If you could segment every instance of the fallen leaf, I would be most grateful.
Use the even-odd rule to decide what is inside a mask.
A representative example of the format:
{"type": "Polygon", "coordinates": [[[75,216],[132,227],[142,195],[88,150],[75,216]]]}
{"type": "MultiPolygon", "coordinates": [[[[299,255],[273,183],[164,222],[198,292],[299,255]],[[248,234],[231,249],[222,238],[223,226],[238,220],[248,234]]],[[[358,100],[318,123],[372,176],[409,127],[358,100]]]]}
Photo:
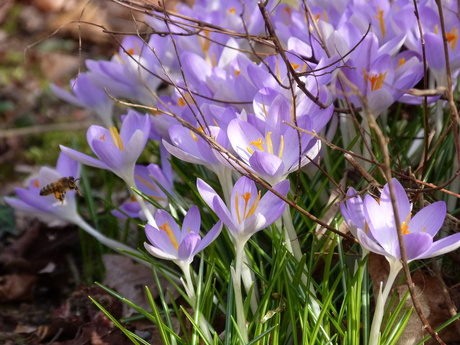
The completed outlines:
{"type": "MultiPolygon", "coordinates": [[[[105,285],[115,290],[125,298],[136,304],[144,309],[149,310],[151,309],[145,290],[146,285],[148,287],[154,299],[159,296],[158,292],[151,268],[134,262],[133,260],[126,256],[111,254],[107,254],[103,256],[103,261],[105,268],[106,275],[104,281],[105,285]]],[[[163,290],[170,289],[175,299],[180,295],[165,278],[158,276],[163,290]]],[[[123,314],[125,317],[132,315],[135,311],[124,304],[123,314]]]]}

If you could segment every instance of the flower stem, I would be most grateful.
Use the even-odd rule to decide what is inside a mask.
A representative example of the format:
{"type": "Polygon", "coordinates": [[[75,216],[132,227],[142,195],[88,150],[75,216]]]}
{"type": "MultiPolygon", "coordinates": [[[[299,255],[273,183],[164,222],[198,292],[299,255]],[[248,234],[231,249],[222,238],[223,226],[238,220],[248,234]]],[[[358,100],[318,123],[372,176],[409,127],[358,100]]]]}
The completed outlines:
{"type": "Polygon", "coordinates": [[[246,325],[246,319],[244,311],[244,307],[241,288],[241,274],[243,262],[243,258],[244,248],[246,241],[235,241],[236,258],[235,259],[235,268],[231,270],[232,276],[235,299],[236,310],[238,327],[241,334],[245,343],[248,343],[248,337],[246,325]]]}
{"type": "MultiPolygon", "coordinates": [[[[74,215],[74,218],[68,220],[78,226],[83,230],[102,244],[115,251],[123,250],[129,252],[135,253],[140,255],[140,253],[135,249],[122,243],[107,237],[92,227],[87,223],[78,215],[74,215]]],[[[144,265],[150,266],[150,263],[135,256],[131,256],[132,259],[144,265]]]]}
{"type": "MultiPolygon", "coordinates": [[[[210,330],[207,322],[201,312],[197,307],[197,301],[195,289],[193,283],[191,276],[190,265],[188,264],[177,262],[177,263],[184,273],[185,281],[182,281],[185,289],[195,313],[195,320],[200,326],[200,328],[209,344],[212,343],[212,338],[210,330]]],[[[196,334],[193,334],[192,344],[197,344],[196,338],[196,334]]]]}
{"type": "Polygon", "coordinates": [[[380,286],[380,292],[376,302],[374,317],[372,322],[370,334],[369,345],[375,345],[379,344],[380,338],[380,330],[383,318],[385,304],[390,292],[394,282],[398,274],[402,267],[402,264],[397,260],[389,260],[390,264],[390,271],[382,294],[380,286]]]}

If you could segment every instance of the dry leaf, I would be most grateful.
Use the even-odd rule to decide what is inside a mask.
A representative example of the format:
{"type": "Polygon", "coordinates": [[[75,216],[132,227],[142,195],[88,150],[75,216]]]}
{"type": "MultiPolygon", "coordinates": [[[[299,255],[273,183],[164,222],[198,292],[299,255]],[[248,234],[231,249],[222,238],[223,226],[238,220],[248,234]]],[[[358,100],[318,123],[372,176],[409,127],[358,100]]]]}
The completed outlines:
{"type": "MultiPolygon", "coordinates": [[[[104,284],[120,293],[124,297],[139,306],[147,310],[151,310],[145,291],[145,285],[149,288],[154,298],[158,298],[158,293],[152,271],[149,267],[136,263],[128,257],[114,254],[107,254],[102,257],[106,273],[104,284]]],[[[179,296],[178,293],[165,278],[159,276],[163,291],[167,289],[173,292],[175,298],[179,296]]],[[[129,316],[135,311],[124,304],[123,316],[129,316]]]]}

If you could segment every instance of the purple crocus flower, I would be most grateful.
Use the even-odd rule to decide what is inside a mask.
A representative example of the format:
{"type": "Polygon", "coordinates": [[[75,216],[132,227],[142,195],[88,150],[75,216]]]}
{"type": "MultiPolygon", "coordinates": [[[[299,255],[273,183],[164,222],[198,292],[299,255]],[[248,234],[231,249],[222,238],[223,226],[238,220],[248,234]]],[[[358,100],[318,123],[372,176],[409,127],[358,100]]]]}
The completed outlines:
{"type": "Polygon", "coordinates": [[[104,90],[97,87],[90,81],[86,73],[81,73],[78,78],[70,80],[70,84],[72,92],[70,92],[52,83],[50,86],[53,92],[60,98],[72,104],[93,110],[100,118],[105,126],[110,127],[112,124],[112,114],[114,102],[108,97],[104,90]]]}
{"type": "Polygon", "coordinates": [[[62,221],[75,222],[75,218],[79,218],[76,207],[75,195],[75,191],[67,191],[66,196],[63,203],[55,198],[53,194],[46,196],[40,196],[40,190],[49,183],[56,182],[59,178],[71,176],[75,178],[79,178],[80,167],[78,163],[61,153],[58,159],[56,169],[48,167],[41,167],[38,177],[31,180],[27,189],[23,188],[16,188],[15,190],[19,199],[9,197],[5,197],[6,202],[12,207],[20,211],[36,215],[46,222],[50,225],[54,225],[62,221]]]}
{"type": "Polygon", "coordinates": [[[182,229],[179,227],[171,215],[161,209],[156,212],[155,219],[159,227],[154,227],[149,224],[145,226],[146,235],[150,243],[144,243],[146,250],[152,255],[161,259],[171,260],[181,267],[184,267],[190,264],[196,254],[204,249],[217,238],[222,229],[222,222],[218,221],[208,233],[202,239],[199,235],[201,220],[199,211],[197,207],[193,205],[183,219],[182,229]]]}
{"type": "Polygon", "coordinates": [[[134,177],[134,167],[137,160],[144,148],[148,139],[151,121],[149,116],[139,114],[134,111],[129,111],[123,122],[119,134],[115,127],[106,128],[94,125],[89,128],[87,132],[87,140],[91,148],[100,160],[61,145],[61,150],[69,157],[83,164],[109,170],[113,172],[131,186],[135,186],[134,177]]]}
{"type": "MultiPolygon", "coordinates": [[[[228,228],[231,234],[237,242],[244,243],[256,232],[268,227],[282,215],[286,205],[284,201],[271,192],[267,192],[262,198],[261,192],[256,187],[256,183],[243,175],[235,184],[231,196],[231,205],[226,205],[219,195],[207,183],[200,179],[197,180],[197,184],[198,190],[201,196],[208,205],[218,216],[228,228]]],[[[275,185],[273,189],[285,197],[289,189],[289,181],[285,180],[275,185]]]]}
{"type": "MultiPolygon", "coordinates": [[[[386,256],[389,261],[399,261],[401,257],[397,231],[390,196],[388,183],[383,189],[379,202],[370,195],[365,196],[364,201],[359,197],[354,189],[350,189],[346,195],[350,197],[341,207],[342,216],[353,234],[359,241],[363,247],[372,252],[386,256]]],[[[447,253],[460,247],[460,233],[448,236],[434,242],[434,237],[440,229],[444,221],[446,213],[446,204],[442,201],[436,202],[421,209],[416,215],[412,217],[412,206],[402,186],[397,180],[393,179],[396,200],[408,261],[429,258],[447,253]]]]}
{"type": "MultiPolygon", "coordinates": [[[[163,207],[168,207],[168,195],[162,190],[165,189],[170,195],[174,195],[172,182],[169,178],[165,176],[165,173],[162,168],[153,163],[147,166],[139,165],[135,165],[135,174],[136,188],[140,191],[154,200],[163,207]]],[[[145,219],[145,216],[137,200],[131,195],[132,200],[124,203],[111,213],[118,218],[126,218],[126,215],[133,218],[138,218],[145,219]]],[[[152,204],[147,204],[153,214],[157,210],[152,204]]]]}
{"type": "MultiPolygon", "coordinates": [[[[230,122],[227,131],[229,139],[234,150],[242,161],[259,176],[272,185],[284,180],[289,174],[299,168],[299,154],[301,155],[300,167],[306,165],[318,155],[321,143],[307,133],[298,131],[286,123],[292,123],[290,105],[283,95],[278,95],[269,106],[267,102],[267,113],[264,119],[259,116],[248,115],[248,120],[235,119],[230,122]]],[[[297,121],[298,126],[310,132],[319,131],[328,121],[332,114],[332,107],[314,113],[298,116],[297,121]]]]}
{"type": "MultiPolygon", "coordinates": [[[[171,140],[174,145],[169,144],[167,141],[163,140],[163,144],[167,151],[178,158],[184,161],[204,165],[217,174],[229,168],[222,163],[222,159],[218,157],[219,153],[210,147],[210,144],[206,142],[203,138],[197,135],[192,131],[180,125],[172,125],[169,130],[171,140]]],[[[226,149],[230,149],[230,145],[225,131],[218,127],[210,126],[209,128],[209,135],[214,138],[215,138],[216,142],[226,149]]]]}

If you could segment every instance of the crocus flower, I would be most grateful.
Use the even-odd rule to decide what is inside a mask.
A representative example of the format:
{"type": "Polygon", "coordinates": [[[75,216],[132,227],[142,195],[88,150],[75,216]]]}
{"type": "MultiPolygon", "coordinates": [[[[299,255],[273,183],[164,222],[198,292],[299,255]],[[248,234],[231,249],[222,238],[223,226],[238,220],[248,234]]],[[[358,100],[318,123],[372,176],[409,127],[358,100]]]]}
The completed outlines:
{"type": "MultiPolygon", "coordinates": [[[[282,95],[278,95],[269,106],[265,119],[261,121],[261,115],[257,118],[248,115],[248,120],[238,119],[232,120],[227,128],[227,132],[231,145],[242,161],[259,176],[272,185],[284,180],[290,173],[307,164],[317,156],[321,147],[320,142],[304,131],[298,131],[286,123],[292,123],[290,106],[288,102],[282,95]],[[299,163],[299,153],[301,158],[299,163]]],[[[325,125],[332,115],[332,107],[314,113],[298,116],[296,125],[310,132],[318,131],[325,125]]]]}
{"type": "MultiPolygon", "coordinates": [[[[231,196],[231,205],[226,205],[219,195],[207,183],[200,179],[197,180],[198,191],[203,199],[229,229],[231,234],[237,242],[244,243],[255,233],[269,226],[281,216],[286,206],[285,202],[277,196],[271,192],[267,192],[262,198],[261,192],[256,187],[256,183],[243,175],[235,184],[231,196]]],[[[285,197],[289,189],[289,181],[285,180],[273,186],[273,189],[285,197]]]]}
{"type": "Polygon", "coordinates": [[[222,222],[218,221],[208,233],[202,239],[199,234],[201,222],[200,214],[197,207],[193,206],[184,217],[181,229],[171,215],[162,210],[158,210],[155,215],[155,219],[158,226],[157,228],[148,224],[145,226],[146,235],[150,243],[144,243],[146,250],[152,255],[159,258],[167,260],[171,260],[183,268],[191,263],[195,255],[201,251],[214,241],[220,233],[222,228],[222,222]]]}
{"type": "MultiPolygon", "coordinates": [[[[76,206],[75,193],[73,190],[67,191],[64,202],[57,200],[52,194],[45,196],[40,195],[40,190],[47,184],[54,182],[60,178],[71,176],[77,178],[79,175],[80,167],[78,163],[67,156],[63,153],[61,153],[58,160],[56,168],[43,167],[40,169],[38,178],[31,180],[28,189],[20,188],[16,188],[16,193],[19,199],[5,197],[6,202],[15,209],[21,211],[37,216],[51,226],[59,225],[63,222],[68,222],[76,225],[93,237],[102,244],[116,251],[122,249],[128,252],[137,252],[136,250],[122,243],[107,237],[92,227],[78,214],[76,206]]],[[[134,259],[145,264],[145,261],[135,258],[134,259]]]]}
{"type": "Polygon", "coordinates": [[[60,222],[64,221],[69,222],[74,222],[75,218],[79,217],[77,212],[75,198],[75,191],[67,191],[64,202],[57,200],[53,194],[46,196],[41,196],[40,191],[43,187],[58,180],[63,177],[67,177],[71,176],[75,178],[79,177],[80,168],[78,163],[61,152],[55,169],[48,167],[42,167],[39,172],[38,177],[31,180],[27,189],[23,188],[16,188],[15,191],[19,199],[9,197],[5,197],[6,202],[12,207],[20,211],[23,211],[29,214],[34,214],[51,225],[55,225],[60,222]]]}
{"type": "Polygon", "coordinates": [[[104,125],[108,127],[112,125],[112,114],[114,102],[108,97],[104,90],[97,87],[91,83],[86,73],[82,73],[77,78],[70,81],[72,92],[70,92],[52,83],[50,86],[53,92],[60,98],[72,104],[93,110],[102,121],[104,125]]]}
{"type": "Polygon", "coordinates": [[[134,167],[137,160],[144,148],[148,139],[151,121],[149,116],[139,114],[134,111],[129,111],[123,122],[119,134],[115,127],[106,128],[94,125],[89,128],[87,132],[87,141],[93,151],[100,160],[61,145],[61,150],[69,157],[83,164],[108,170],[113,172],[131,186],[135,186],[134,177],[134,167]]]}
{"type": "MultiPolygon", "coordinates": [[[[162,190],[165,189],[170,195],[174,195],[172,181],[166,177],[162,168],[153,163],[147,166],[139,165],[135,165],[135,175],[136,187],[138,190],[157,202],[163,207],[168,207],[168,195],[162,190]]],[[[145,216],[138,201],[131,195],[131,201],[125,202],[111,213],[118,218],[126,218],[126,215],[133,218],[138,218],[145,219],[145,216]]],[[[153,214],[157,209],[152,205],[148,204],[148,206],[153,214]]]]}
{"type": "MultiPolygon", "coordinates": [[[[347,194],[349,198],[346,203],[341,205],[341,211],[345,221],[354,235],[365,249],[383,255],[390,261],[399,261],[401,257],[397,231],[390,195],[388,183],[383,189],[379,201],[367,194],[363,200],[357,195],[355,189],[350,189],[347,194]]],[[[446,206],[443,201],[439,201],[425,207],[412,217],[412,206],[402,186],[397,180],[393,179],[397,207],[400,219],[400,224],[403,235],[408,262],[418,259],[429,258],[447,253],[460,247],[460,233],[448,236],[434,242],[434,237],[440,229],[446,216],[446,206]]]]}

